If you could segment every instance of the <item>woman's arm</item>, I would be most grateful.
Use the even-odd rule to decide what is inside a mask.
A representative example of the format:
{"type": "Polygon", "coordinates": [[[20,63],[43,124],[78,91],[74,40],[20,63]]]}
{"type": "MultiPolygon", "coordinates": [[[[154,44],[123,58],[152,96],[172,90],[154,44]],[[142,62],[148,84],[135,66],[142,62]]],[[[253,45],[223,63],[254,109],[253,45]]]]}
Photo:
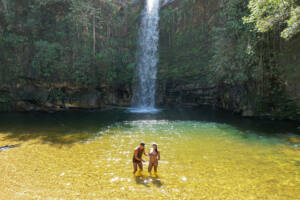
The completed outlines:
{"type": "Polygon", "coordinates": [[[160,151],[158,151],[158,160],[160,160],[160,151]]]}

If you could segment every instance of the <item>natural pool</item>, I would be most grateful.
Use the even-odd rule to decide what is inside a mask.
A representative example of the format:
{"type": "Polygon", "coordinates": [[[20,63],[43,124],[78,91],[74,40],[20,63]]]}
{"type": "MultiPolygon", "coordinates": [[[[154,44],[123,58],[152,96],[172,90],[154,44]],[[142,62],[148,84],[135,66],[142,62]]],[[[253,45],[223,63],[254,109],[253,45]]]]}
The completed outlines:
{"type": "MultiPolygon", "coordinates": [[[[273,200],[300,199],[300,138],[296,123],[262,120],[244,119],[228,113],[215,111],[209,108],[189,109],[176,109],[167,109],[155,114],[134,114],[121,110],[82,112],[72,112],[49,114],[38,113],[22,114],[0,114],[0,146],[16,144],[22,144],[15,148],[7,149],[0,152],[0,199],[143,199],[237,199],[268,199],[273,200]],[[135,178],[132,174],[132,158],[133,150],[140,141],[145,141],[147,151],[152,141],[156,142],[161,153],[158,177],[154,178],[145,176],[135,178]]],[[[145,169],[148,163],[144,163],[145,169]]]]}

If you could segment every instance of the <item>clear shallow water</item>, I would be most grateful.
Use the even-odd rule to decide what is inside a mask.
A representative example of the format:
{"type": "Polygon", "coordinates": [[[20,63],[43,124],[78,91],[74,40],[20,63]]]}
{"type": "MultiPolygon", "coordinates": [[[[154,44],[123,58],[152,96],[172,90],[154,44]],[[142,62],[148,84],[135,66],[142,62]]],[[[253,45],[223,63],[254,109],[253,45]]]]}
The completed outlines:
{"type": "Polygon", "coordinates": [[[21,146],[0,152],[0,184],[1,198],[6,199],[137,199],[142,197],[146,199],[152,198],[159,199],[300,199],[300,141],[296,124],[285,122],[243,119],[224,112],[217,112],[210,109],[167,109],[155,114],[134,114],[121,110],[117,110],[101,112],[76,112],[49,114],[34,113],[30,114],[0,114],[0,146],[11,144],[21,144],[21,146]],[[141,177],[133,177],[132,172],[132,157],[133,149],[141,140],[150,145],[153,141],[158,143],[161,154],[158,177],[154,178],[150,177],[144,172],[141,177]]]}

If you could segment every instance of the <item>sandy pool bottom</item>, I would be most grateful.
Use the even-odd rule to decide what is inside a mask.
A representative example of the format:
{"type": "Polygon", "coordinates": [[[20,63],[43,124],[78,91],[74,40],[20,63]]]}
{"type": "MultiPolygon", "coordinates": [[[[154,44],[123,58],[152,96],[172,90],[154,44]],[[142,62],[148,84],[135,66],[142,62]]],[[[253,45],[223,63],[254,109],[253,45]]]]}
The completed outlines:
{"type": "MultiPolygon", "coordinates": [[[[251,134],[247,134],[226,125],[211,123],[184,121],[147,120],[119,123],[108,127],[93,135],[83,133],[61,134],[53,135],[53,140],[43,135],[33,135],[36,133],[23,133],[16,136],[12,133],[0,133],[0,146],[11,144],[21,144],[21,146],[0,152],[0,199],[114,199],[221,199],[243,199],[248,200],[252,199],[289,200],[300,199],[300,148],[277,139],[261,137],[251,134]],[[148,177],[145,171],[142,177],[135,177],[132,173],[132,158],[133,150],[140,141],[144,141],[148,151],[152,142],[158,143],[161,154],[158,178],[148,177]]],[[[143,167],[146,168],[148,163],[146,162],[143,167]]]]}

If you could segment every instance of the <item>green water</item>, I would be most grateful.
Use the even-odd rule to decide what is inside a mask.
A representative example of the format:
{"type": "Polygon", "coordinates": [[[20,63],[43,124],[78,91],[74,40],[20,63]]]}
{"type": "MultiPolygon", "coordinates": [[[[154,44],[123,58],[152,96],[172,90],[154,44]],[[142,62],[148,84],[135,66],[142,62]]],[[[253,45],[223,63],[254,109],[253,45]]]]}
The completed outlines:
{"type": "MultiPolygon", "coordinates": [[[[209,108],[173,109],[169,108],[155,114],[134,114],[120,109],[105,111],[66,112],[49,114],[43,113],[29,113],[25,114],[15,113],[0,115],[0,146],[11,144],[21,144],[21,146],[0,152],[0,167],[3,171],[0,176],[0,190],[4,199],[137,199],[141,198],[172,199],[299,199],[300,189],[300,139],[297,124],[289,122],[242,118],[225,112],[219,112],[209,108]],[[161,153],[157,177],[150,176],[145,172],[139,172],[139,176],[132,176],[132,158],[133,150],[141,141],[145,141],[147,152],[152,142],[156,142],[161,153]]],[[[148,161],[143,165],[146,169],[148,161]]]]}

